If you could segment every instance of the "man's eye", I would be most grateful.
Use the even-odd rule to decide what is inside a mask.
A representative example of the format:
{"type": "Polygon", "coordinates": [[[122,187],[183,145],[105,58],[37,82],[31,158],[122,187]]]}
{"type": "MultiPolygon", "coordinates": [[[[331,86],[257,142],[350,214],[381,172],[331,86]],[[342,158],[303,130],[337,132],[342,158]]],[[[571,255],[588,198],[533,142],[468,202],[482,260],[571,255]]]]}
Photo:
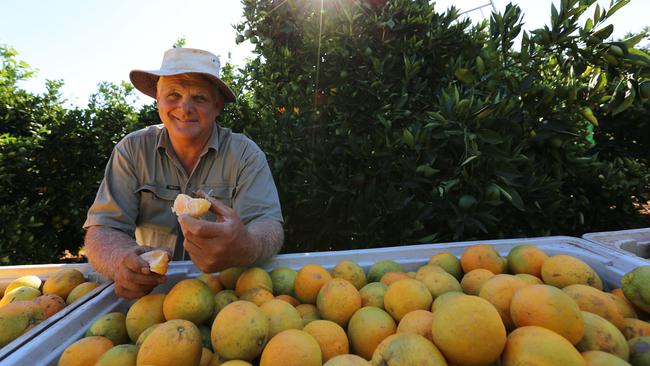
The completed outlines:
{"type": "Polygon", "coordinates": [[[172,93],[169,93],[167,97],[170,99],[178,99],[180,96],[181,95],[175,92],[170,92],[172,93]]]}
{"type": "Polygon", "coordinates": [[[207,101],[208,100],[207,97],[200,95],[196,95],[198,96],[194,96],[193,98],[195,101],[200,102],[202,103],[207,101]]]}

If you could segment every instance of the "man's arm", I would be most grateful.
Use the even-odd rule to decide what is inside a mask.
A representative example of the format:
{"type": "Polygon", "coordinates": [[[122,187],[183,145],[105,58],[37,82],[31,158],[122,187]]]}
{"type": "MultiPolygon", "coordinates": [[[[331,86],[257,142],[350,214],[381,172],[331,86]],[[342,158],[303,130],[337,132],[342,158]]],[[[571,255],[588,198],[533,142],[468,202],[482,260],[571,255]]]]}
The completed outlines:
{"type": "Polygon", "coordinates": [[[281,250],[284,240],[284,233],[282,224],[276,221],[260,221],[249,224],[247,228],[253,239],[256,248],[255,259],[251,262],[259,266],[277,254],[281,250]]]}
{"type": "Polygon", "coordinates": [[[138,298],[149,293],[154,287],[166,281],[166,277],[150,272],[148,263],[138,256],[152,248],[139,246],[131,236],[119,230],[103,226],[90,226],[87,231],[85,238],[85,247],[90,264],[97,272],[114,280],[115,284],[115,291],[118,296],[130,299],[138,298]]]}
{"type": "Polygon", "coordinates": [[[99,273],[109,278],[113,279],[116,270],[123,257],[134,250],[138,246],[133,237],[119,230],[104,226],[92,226],[88,228],[85,238],[85,249],[91,266],[99,273]]]}

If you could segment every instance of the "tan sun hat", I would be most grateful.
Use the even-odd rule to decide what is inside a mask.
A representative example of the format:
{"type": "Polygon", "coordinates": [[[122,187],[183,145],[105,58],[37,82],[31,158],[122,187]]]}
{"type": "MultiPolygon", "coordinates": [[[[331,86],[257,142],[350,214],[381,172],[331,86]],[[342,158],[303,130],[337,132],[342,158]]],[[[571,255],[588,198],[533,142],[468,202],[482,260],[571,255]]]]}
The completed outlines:
{"type": "Polygon", "coordinates": [[[221,67],[219,58],[213,54],[203,50],[187,48],[173,48],[166,51],[163,58],[162,64],[159,70],[132,70],[129,75],[132,83],[139,91],[153,98],[156,98],[156,85],[160,76],[166,76],[190,73],[198,73],[205,76],[215,83],[221,93],[224,97],[225,102],[234,102],[236,98],[233,92],[219,77],[221,67]]]}

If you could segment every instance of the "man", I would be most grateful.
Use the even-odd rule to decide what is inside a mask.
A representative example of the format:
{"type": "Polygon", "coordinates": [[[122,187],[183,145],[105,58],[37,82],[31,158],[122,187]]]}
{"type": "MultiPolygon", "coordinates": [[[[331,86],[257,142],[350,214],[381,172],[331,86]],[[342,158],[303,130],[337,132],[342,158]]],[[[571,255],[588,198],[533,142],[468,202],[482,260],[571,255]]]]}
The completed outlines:
{"type": "Polygon", "coordinates": [[[86,252],[90,263],[96,271],[114,280],[116,294],[127,299],[142,297],[167,279],[149,270],[148,265],[139,255],[155,247],[169,250],[175,260],[191,259],[201,271],[208,273],[231,267],[261,263],[277,253],[283,242],[282,216],[277,191],[264,154],[254,142],[214,123],[226,102],[233,102],[236,96],[219,77],[220,63],[216,56],[206,51],[176,47],[165,53],[160,71],[132,70],[130,80],[138,90],[156,99],[162,125],[151,126],[129,134],[115,146],[93,205],[89,209],[84,227],[87,231],[85,239],[86,252]],[[177,216],[170,210],[178,193],[207,198],[211,204],[210,213],[200,220],[186,215],[177,216]]]}

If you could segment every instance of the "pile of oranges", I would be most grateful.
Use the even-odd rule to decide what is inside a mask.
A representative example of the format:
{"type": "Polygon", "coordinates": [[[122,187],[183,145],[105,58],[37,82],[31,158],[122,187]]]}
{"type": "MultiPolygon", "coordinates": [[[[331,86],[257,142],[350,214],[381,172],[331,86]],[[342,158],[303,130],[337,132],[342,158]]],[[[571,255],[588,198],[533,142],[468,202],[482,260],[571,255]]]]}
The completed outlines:
{"type": "Polygon", "coordinates": [[[409,272],[394,260],[380,260],[366,270],[352,261],[344,260],[329,270],[318,264],[308,264],[299,269],[279,268],[268,271],[258,267],[238,267],[179,281],[165,294],[149,294],[135,301],[125,314],[118,312],[101,315],[89,328],[85,337],[69,346],[60,357],[59,365],[250,365],[273,366],[414,365],[503,366],[526,365],[645,365],[650,354],[650,325],[642,304],[619,288],[606,289],[599,274],[579,257],[561,254],[551,256],[532,244],[515,246],[504,257],[487,243],[467,246],[459,258],[451,253],[437,253],[415,271],[409,272]]]}

